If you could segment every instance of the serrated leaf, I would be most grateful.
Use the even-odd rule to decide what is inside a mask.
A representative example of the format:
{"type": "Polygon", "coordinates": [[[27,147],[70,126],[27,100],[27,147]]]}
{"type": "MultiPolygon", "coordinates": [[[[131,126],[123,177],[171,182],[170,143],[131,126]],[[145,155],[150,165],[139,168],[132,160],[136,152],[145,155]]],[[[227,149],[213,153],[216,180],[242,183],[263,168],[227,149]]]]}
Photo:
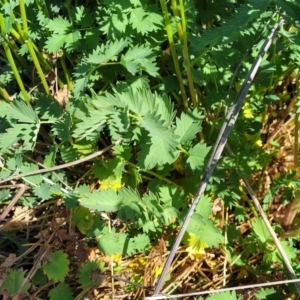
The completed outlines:
{"type": "Polygon", "coordinates": [[[74,148],[63,144],[63,145],[60,146],[60,153],[63,161],[67,163],[68,162],[75,161],[79,156],[79,152],[75,149],[74,148]]]}
{"type": "Polygon", "coordinates": [[[106,119],[109,113],[108,111],[99,111],[97,110],[90,113],[91,115],[80,122],[80,123],[76,124],[76,128],[73,133],[73,137],[78,139],[76,140],[79,141],[83,139],[87,139],[88,141],[92,140],[92,141],[97,139],[99,137],[99,133],[101,132],[104,127],[106,123],[106,119]]]}
{"type": "Polygon", "coordinates": [[[147,113],[144,117],[139,120],[142,127],[146,129],[149,133],[151,137],[151,144],[142,145],[142,149],[139,153],[139,165],[145,169],[150,169],[157,165],[161,165],[167,163],[171,163],[175,161],[180,153],[175,149],[178,145],[177,141],[177,137],[172,130],[163,125],[163,122],[153,113],[147,113]]]}
{"type": "MultiPolygon", "coordinates": [[[[40,174],[36,175],[34,175],[23,177],[27,180],[32,184],[39,185],[42,181],[42,175],[40,174]]],[[[37,170],[39,169],[37,165],[34,164],[24,163],[21,168],[21,173],[25,173],[37,170]]]]}
{"type": "Polygon", "coordinates": [[[39,186],[34,187],[33,192],[34,190],[34,194],[41,200],[47,200],[51,198],[52,194],[50,190],[50,185],[46,183],[41,183],[41,185],[39,186]]]}
{"type": "Polygon", "coordinates": [[[123,220],[128,220],[128,219],[133,221],[137,219],[135,217],[145,215],[147,219],[148,218],[149,218],[145,208],[146,205],[148,210],[149,207],[141,200],[141,197],[136,189],[128,188],[123,187],[125,188],[120,189],[119,192],[119,196],[122,200],[122,203],[118,211],[118,216],[123,220]]]}
{"type": "Polygon", "coordinates": [[[24,124],[13,124],[13,127],[6,130],[6,132],[0,135],[0,150],[5,150],[12,146],[15,143],[21,140],[23,140],[23,149],[26,150],[31,150],[34,148],[36,141],[37,136],[39,129],[39,124],[35,124],[31,123],[26,124],[22,123],[24,124]]]}
{"type": "Polygon", "coordinates": [[[97,281],[92,279],[92,272],[95,271],[99,270],[99,267],[97,262],[88,260],[85,264],[81,265],[79,270],[78,281],[80,284],[83,290],[87,289],[94,286],[98,286],[101,282],[101,280],[97,280],[97,281]]]}
{"type": "Polygon", "coordinates": [[[136,250],[138,252],[144,251],[146,249],[150,246],[150,239],[148,235],[144,234],[139,234],[133,238],[132,244],[132,248],[136,250]]]}
{"type": "Polygon", "coordinates": [[[194,213],[191,219],[187,229],[187,232],[195,234],[197,236],[201,237],[202,241],[206,243],[208,247],[216,247],[222,242],[223,238],[223,237],[220,232],[214,225],[214,223],[210,220],[204,220],[198,213],[194,213]]]}
{"type": "Polygon", "coordinates": [[[68,255],[62,252],[64,251],[60,250],[59,251],[53,252],[50,256],[51,260],[44,264],[42,268],[43,268],[44,273],[48,276],[49,279],[55,281],[53,282],[63,281],[69,270],[69,263],[68,255]]]}
{"type": "Polygon", "coordinates": [[[57,151],[58,150],[56,146],[51,146],[48,152],[45,156],[45,158],[43,164],[46,167],[53,167],[55,164],[56,155],[57,151]]]}
{"type": "Polygon", "coordinates": [[[152,56],[153,55],[152,50],[148,47],[144,45],[140,45],[142,46],[136,46],[133,48],[128,50],[125,54],[121,56],[121,63],[130,73],[134,75],[139,71],[144,70],[152,76],[156,76],[157,74],[158,69],[153,61],[152,56]]]}
{"type": "Polygon", "coordinates": [[[149,7],[146,12],[145,9],[141,7],[137,7],[133,9],[132,8],[130,15],[130,22],[135,30],[143,35],[144,35],[148,32],[151,32],[157,29],[162,25],[162,20],[163,22],[162,16],[158,14],[153,12],[149,12],[149,7]],[[156,24],[160,25],[160,26],[154,25],[156,24]]]}
{"type": "Polygon", "coordinates": [[[117,176],[117,177],[121,176],[124,170],[124,161],[121,157],[117,157],[104,162],[96,162],[94,168],[94,172],[95,176],[101,180],[104,180],[108,178],[113,176],[117,176]]]}
{"type": "Polygon", "coordinates": [[[291,1],[277,0],[275,4],[279,5],[285,13],[282,14],[284,18],[287,18],[290,22],[292,19],[292,23],[295,24],[299,22],[300,11],[300,7],[299,3],[291,1]]]}
{"type": "Polygon", "coordinates": [[[68,53],[72,50],[76,49],[76,47],[79,43],[79,41],[81,38],[80,32],[77,30],[74,31],[69,33],[63,34],[55,34],[48,38],[45,47],[49,53],[55,53],[59,51],[64,46],[68,53]]]}
{"type": "Polygon", "coordinates": [[[208,297],[207,300],[225,300],[223,299],[230,300],[237,300],[240,298],[237,298],[235,291],[231,292],[229,291],[225,291],[227,292],[215,293],[213,294],[208,297]]]}
{"type": "Polygon", "coordinates": [[[85,59],[86,62],[91,64],[95,64],[99,65],[104,64],[111,60],[116,62],[117,58],[117,55],[128,45],[128,41],[125,39],[119,39],[121,40],[112,41],[108,43],[107,43],[101,47],[98,46],[93,52],[93,54],[89,55],[87,59],[85,59]]]}
{"type": "Polygon", "coordinates": [[[129,128],[130,122],[129,116],[128,109],[124,108],[124,109],[120,111],[116,111],[112,113],[110,117],[111,117],[112,126],[116,129],[119,134],[127,132],[128,128],[129,128]]]}
{"type": "Polygon", "coordinates": [[[62,16],[57,16],[59,17],[52,19],[54,20],[48,20],[48,24],[46,26],[48,29],[57,34],[62,34],[69,30],[71,28],[72,24],[67,19],[60,17],[62,16]]]}
{"type": "Polygon", "coordinates": [[[271,236],[267,228],[262,219],[257,217],[258,218],[253,219],[252,222],[252,227],[254,232],[260,240],[262,244],[264,244],[268,241],[272,240],[271,236]]]}
{"type": "Polygon", "coordinates": [[[178,140],[180,144],[183,144],[195,138],[195,135],[200,132],[201,124],[201,115],[196,109],[192,112],[193,111],[187,111],[187,113],[183,112],[180,117],[181,118],[176,118],[176,128],[174,132],[179,138],[178,140]]]}
{"type": "MultiPolygon", "coordinates": [[[[142,145],[142,150],[139,152],[138,165],[145,170],[153,169],[157,165],[162,165],[167,163],[171,164],[176,160],[180,153],[176,149],[177,144],[176,140],[170,140],[172,139],[165,140],[158,137],[151,138],[151,144],[142,145]]],[[[169,137],[175,136],[172,133],[169,137]]]]}
{"type": "Polygon", "coordinates": [[[93,193],[84,195],[80,200],[81,205],[87,208],[98,211],[111,212],[119,211],[118,210],[122,202],[115,191],[111,189],[109,190],[94,191],[93,193]]]}
{"type": "Polygon", "coordinates": [[[205,159],[210,150],[210,147],[207,147],[206,145],[198,143],[198,144],[193,147],[193,148],[189,150],[189,155],[190,155],[187,160],[188,164],[189,163],[192,170],[200,169],[201,170],[204,166],[205,159]]]}
{"type": "MultiPolygon", "coordinates": [[[[81,91],[83,91],[87,84],[89,79],[88,76],[85,76],[81,78],[77,78],[75,81],[74,86],[74,94],[75,98],[78,98],[80,94],[81,91]]],[[[88,66],[85,67],[88,68],[88,66]]]]}
{"type": "Polygon", "coordinates": [[[50,53],[57,53],[63,46],[66,40],[66,36],[65,35],[61,35],[55,34],[48,38],[45,44],[45,49],[50,53]]]}
{"type": "Polygon", "coordinates": [[[64,45],[66,49],[68,51],[76,48],[76,46],[81,38],[80,30],[74,30],[71,23],[67,20],[60,16],[56,18],[48,21],[47,28],[54,33],[46,40],[45,46],[46,50],[50,53],[55,53],[59,51],[64,45]]]}
{"type": "Polygon", "coordinates": [[[163,125],[167,126],[167,127],[171,126],[173,121],[176,114],[176,111],[174,111],[174,106],[167,94],[165,94],[165,93],[161,96],[155,93],[154,95],[155,99],[155,102],[159,104],[158,105],[156,113],[160,116],[160,120],[163,121],[163,125]]]}
{"type": "Polygon", "coordinates": [[[115,38],[121,36],[121,33],[124,33],[126,29],[128,22],[127,16],[125,14],[117,13],[119,14],[112,13],[109,17],[105,16],[102,21],[101,24],[100,30],[104,32],[108,35],[108,38],[115,38]]]}
{"type": "Polygon", "coordinates": [[[271,299],[278,300],[282,300],[284,299],[282,295],[281,295],[273,288],[264,288],[258,291],[257,291],[255,296],[256,300],[266,300],[271,299]]]}
{"type": "Polygon", "coordinates": [[[73,300],[74,298],[72,294],[72,291],[69,285],[65,283],[60,283],[55,287],[53,288],[49,291],[48,296],[50,300],[73,300]]]}
{"type": "Polygon", "coordinates": [[[7,110],[7,116],[8,114],[11,118],[15,119],[19,122],[30,123],[37,123],[39,120],[36,113],[35,112],[32,108],[32,106],[19,99],[17,99],[12,102],[6,106],[7,110]]]}
{"type": "Polygon", "coordinates": [[[160,118],[155,113],[147,112],[139,121],[142,127],[148,131],[151,137],[156,137],[162,139],[166,139],[168,140],[174,138],[174,136],[169,136],[174,133],[162,124],[164,123],[160,120],[160,118]]]}
{"type": "Polygon", "coordinates": [[[57,101],[53,101],[52,95],[51,97],[43,94],[37,94],[34,104],[34,107],[40,117],[41,120],[46,120],[52,122],[54,122],[58,120],[63,115],[64,111],[63,107],[59,105],[57,101]]]}
{"type": "Polygon", "coordinates": [[[8,294],[11,296],[15,295],[19,290],[22,284],[21,294],[25,294],[28,290],[30,288],[30,284],[27,282],[23,284],[25,279],[24,274],[24,272],[20,270],[9,270],[8,274],[5,277],[3,282],[1,286],[1,290],[7,290],[8,294]]]}
{"type": "Polygon", "coordinates": [[[171,206],[168,207],[164,206],[163,211],[164,223],[165,221],[166,225],[172,224],[177,218],[178,216],[178,212],[176,208],[171,206]]]}
{"type": "Polygon", "coordinates": [[[60,119],[55,122],[55,124],[53,124],[52,129],[53,134],[63,142],[68,142],[70,138],[71,119],[71,118],[70,114],[66,114],[68,113],[64,114],[63,118],[60,119]]]}
{"type": "Polygon", "coordinates": [[[210,197],[206,195],[203,195],[200,200],[195,210],[204,220],[208,220],[210,217],[211,212],[212,214],[212,201],[210,197]]]}
{"type": "Polygon", "coordinates": [[[127,234],[123,233],[108,233],[101,236],[98,241],[98,246],[99,248],[104,254],[109,255],[113,255],[119,253],[123,254],[127,254],[128,248],[128,240],[129,238],[127,234]]]}

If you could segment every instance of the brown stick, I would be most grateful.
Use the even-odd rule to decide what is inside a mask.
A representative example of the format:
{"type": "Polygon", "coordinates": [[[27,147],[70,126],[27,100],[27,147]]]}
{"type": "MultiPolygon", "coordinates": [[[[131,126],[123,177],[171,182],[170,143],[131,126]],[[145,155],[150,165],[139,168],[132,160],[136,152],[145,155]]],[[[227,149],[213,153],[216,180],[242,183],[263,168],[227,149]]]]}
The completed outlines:
{"type": "Polygon", "coordinates": [[[29,190],[29,186],[22,184],[18,184],[20,185],[16,185],[13,187],[20,187],[18,191],[7,207],[5,208],[3,212],[0,216],[0,222],[4,220],[11,210],[16,203],[19,199],[24,193],[28,188],[29,190]]]}
{"type": "Polygon", "coordinates": [[[72,162],[52,167],[44,169],[41,169],[24,173],[18,175],[12,176],[0,181],[0,184],[8,181],[22,178],[28,176],[44,173],[56,171],[61,169],[68,168],[73,166],[87,161],[97,157],[101,155],[109,150],[114,146],[122,142],[122,138],[119,138],[116,142],[107,147],[103,149],[85,157],[72,162]]]}

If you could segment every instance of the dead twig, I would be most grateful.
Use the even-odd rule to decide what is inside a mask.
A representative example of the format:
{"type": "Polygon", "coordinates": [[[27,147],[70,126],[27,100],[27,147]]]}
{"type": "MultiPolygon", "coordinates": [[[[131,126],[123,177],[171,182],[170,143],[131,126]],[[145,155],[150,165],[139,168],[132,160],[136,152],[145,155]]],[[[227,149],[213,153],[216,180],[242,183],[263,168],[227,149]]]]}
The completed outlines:
{"type": "MultiPolygon", "coordinates": [[[[8,185],[4,187],[15,188],[19,188],[18,192],[16,194],[9,204],[4,210],[0,216],[0,222],[4,220],[14,206],[22,195],[23,195],[26,190],[30,188],[29,186],[22,184],[17,184],[13,185],[8,185]]],[[[1,188],[3,188],[2,186],[1,188]]]]}
{"type": "Polygon", "coordinates": [[[119,138],[116,142],[105,148],[92,154],[85,157],[72,162],[52,167],[44,169],[41,169],[24,173],[17,175],[12,176],[7,178],[0,181],[0,184],[6,182],[13,180],[19,179],[28,176],[36,175],[38,174],[51,172],[66,168],[68,168],[81,163],[88,161],[101,155],[109,150],[114,146],[122,142],[122,138],[119,138]]]}

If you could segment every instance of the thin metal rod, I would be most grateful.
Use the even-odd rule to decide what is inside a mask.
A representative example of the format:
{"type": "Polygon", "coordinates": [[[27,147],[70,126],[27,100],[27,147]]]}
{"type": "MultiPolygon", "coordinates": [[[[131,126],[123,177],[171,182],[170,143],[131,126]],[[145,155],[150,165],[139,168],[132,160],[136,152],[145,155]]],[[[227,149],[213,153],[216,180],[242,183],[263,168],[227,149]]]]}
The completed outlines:
{"type": "Polygon", "coordinates": [[[244,81],[242,86],[233,103],[231,108],[228,113],[221,129],[205,171],[203,175],[202,180],[196,195],[188,212],[169,255],[165,264],[161,275],[155,288],[154,296],[158,295],[161,289],[180,243],[195,209],[199,202],[206,188],[210,178],[215,168],[227,141],[227,139],[235,123],[244,100],[253,81],[263,57],[268,50],[275,36],[276,31],[283,23],[283,19],[280,19],[274,26],[261,48],[257,57],[251,67],[244,81]]]}
{"type": "Polygon", "coordinates": [[[181,298],[188,297],[191,299],[190,297],[217,293],[232,291],[249,289],[260,288],[270,286],[286,284],[293,283],[299,283],[300,279],[292,279],[290,280],[286,280],[271,282],[254,284],[250,285],[239,286],[230,288],[227,288],[215,290],[209,290],[205,291],[188,293],[182,294],[168,295],[164,295],[150,296],[143,298],[146,300],[150,300],[171,299],[177,299],[181,298]]]}

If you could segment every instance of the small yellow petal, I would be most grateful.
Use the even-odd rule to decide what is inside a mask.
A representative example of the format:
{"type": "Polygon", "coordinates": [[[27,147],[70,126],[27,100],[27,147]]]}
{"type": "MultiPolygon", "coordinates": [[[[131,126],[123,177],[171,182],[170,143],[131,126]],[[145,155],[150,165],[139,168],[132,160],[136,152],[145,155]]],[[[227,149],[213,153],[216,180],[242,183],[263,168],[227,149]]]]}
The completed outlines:
{"type": "Polygon", "coordinates": [[[119,253],[117,253],[111,256],[112,261],[118,264],[120,264],[122,260],[122,255],[119,253]]]}

